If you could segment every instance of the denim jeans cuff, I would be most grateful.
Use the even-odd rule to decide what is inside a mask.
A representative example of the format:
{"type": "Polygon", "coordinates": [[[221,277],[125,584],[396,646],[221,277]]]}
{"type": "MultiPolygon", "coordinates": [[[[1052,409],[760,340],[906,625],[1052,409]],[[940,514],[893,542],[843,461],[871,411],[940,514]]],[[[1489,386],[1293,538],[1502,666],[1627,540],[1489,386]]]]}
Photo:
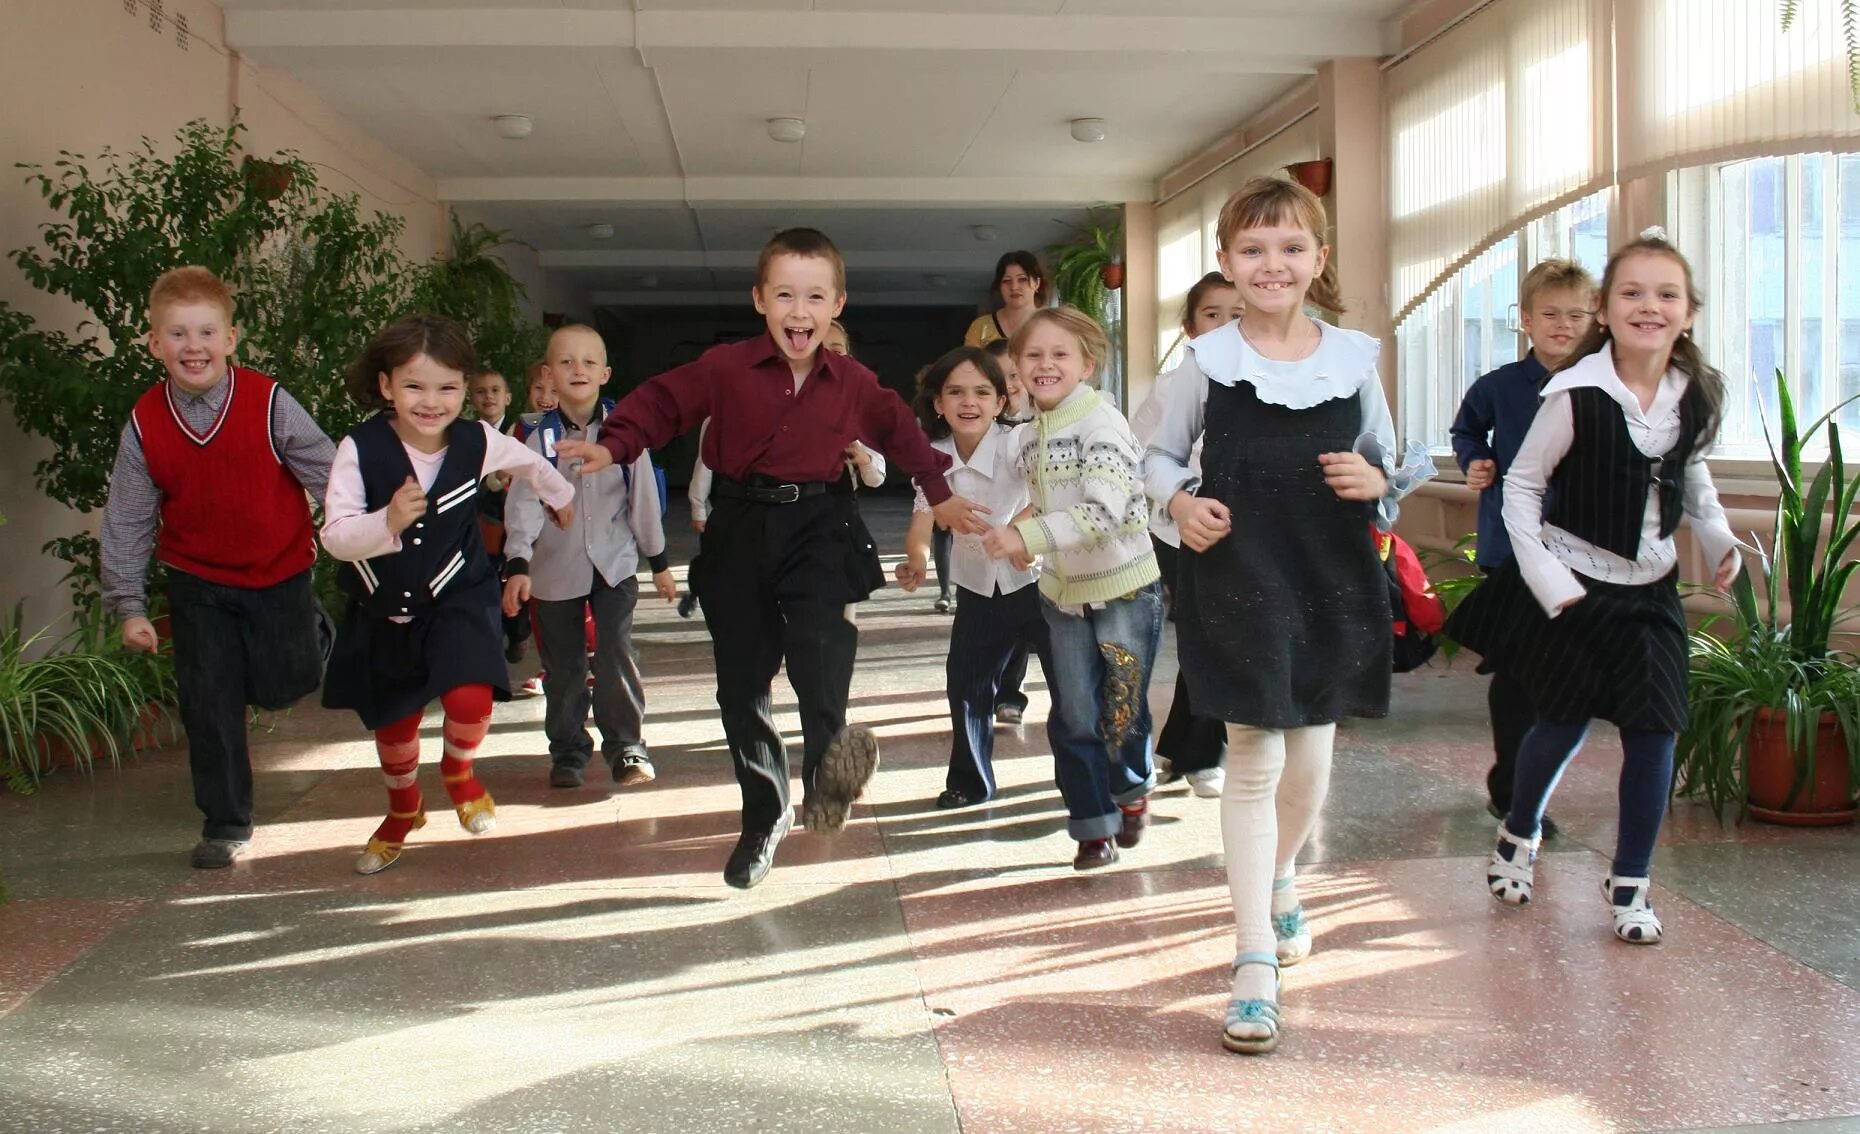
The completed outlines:
{"type": "Polygon", "coordinates": [[[1068,834],[1075,842],[1114,837],[1122,830],[1123,818],[1120,812],[1114,811],[1107,815],[1083,819],[1077,818],[1069,818],[1067,826],[1068,834]]]}
{"type": "Polygon", "coordinates": [[[1154,790],[1156,779],[1153,770],[1143,783],[1113,797],[1118,804],[1129,804],[1148,796],[1154,790]]]}

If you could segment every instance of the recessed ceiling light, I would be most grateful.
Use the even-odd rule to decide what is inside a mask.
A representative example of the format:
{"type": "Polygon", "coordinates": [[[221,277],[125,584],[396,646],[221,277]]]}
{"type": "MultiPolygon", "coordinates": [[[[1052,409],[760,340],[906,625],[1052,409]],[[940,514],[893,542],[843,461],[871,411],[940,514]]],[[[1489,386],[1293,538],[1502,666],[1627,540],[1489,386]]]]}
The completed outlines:
{"type": "Polygon", "coordinates": [[[995,226],[984,224],[972,226],[973,237],[978,241],[988,242],[997,239],[998,231],[995,226]]]}
{"type": "Polygon", "coordinates": [[[767,120],[767,128],[769,137],[774,140],[786,143],[797,143],[803,140],[807,131],[807,124],[804,119],[797,117],[775,117],[767,120]]]}
{"type": "Polygon", "coordinates": [[[615,227],[611,223],[597,222],[587,226],[585,230],[590,237],[596,239],[611,239],[615,234],[615,227]]]}
{"type": "Polygon", "coordinates": [[[491,120],[501,137],[513,140],[526,138],[532,134],[534,127],[533,121],[528,115],[514,114],[502,114],[493,116],[491,120]]]}
{"type": "Polygon", "coordinates": [[[1070,123],[1070,134],[1074,140],[1090,143],[1104,140],[1106,133],[1105,119],[1088,117],[1072,119],[1070,123]]]}

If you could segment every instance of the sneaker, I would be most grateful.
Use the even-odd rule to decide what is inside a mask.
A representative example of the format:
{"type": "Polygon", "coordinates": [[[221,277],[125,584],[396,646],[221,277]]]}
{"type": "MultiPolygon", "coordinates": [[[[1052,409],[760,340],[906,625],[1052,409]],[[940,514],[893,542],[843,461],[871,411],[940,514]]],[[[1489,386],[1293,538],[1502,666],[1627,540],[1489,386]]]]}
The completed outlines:
{"type": "Polygon", "coordinates": [[[196,869],[215,869],[228,867],[241,855],[249,849],[251,841],[209,838],[203,837],[192,850],[190,858],[192,867],[196,869]]]}
{"type": "Polygon", "coordinates": [[[643,746],[624,749],[619,757],[609,763],[614,781],[624,787],[636,786],[654,781],[656,772],[643,746]]]}
{"type": "Polygon", "coordinates": [[[726,865],[723,876],[726,883],[735,888],[747,890],[760,882],[771,868],[777,847],[792,825],[792,811],[785,808],[773,828],[766,832],[743,832],[726,865]]]}
{"type": "Polygon", "coordinates": [[[1217,766],[1192,772],[1186,777],[1192,792],[1197,798],[1219,798],[1224,794],[1225,772],[1223,767],[1217,766]]]}
{"type": "Polygon", "coordinates": [[[941,614],[948,613],[951,608],[951,601],[946,595],[935,600],[933,607],[935,612],[941,614]]]}
{"type": "Polygon", "coordinates": [[[520,698],[529,698],[543,695],[544,691],[543,684],[544,674],[538,673],[525,680],[518,689],[516,696],[520,698]]]}
{"type": "Polygon", "coordinates": [[[815,790],[804,806],[803,820],[808,831],[818,833],[836,833],[844,827],[852,804],[864,790],[878,766],[879,750],[876,736],[864,725],[848,724],[834,737],[822,757],[815,776],[815,790]]]}
{"type": "Polygon", "coordinates": [[[677,607],[677,612],[680,617],[687,619],[691,618],[699,603],[694,591],[687,589],[680,598],[677,607]]]}
{"type": "Polygon", "coordinates": [[[562,763],[557,763],[552,766],[549,778],[549,783],[552,788],[578,788],[583,786],[584,776],[582,769],[576,766],[562,763]]]}
{"type": "Polygon", "coordinates": [[[1020,726],[1023,722],[1023,711],[1020,707],[1010,704],[1004,704],[996,707],[995,714],[995,720],[997,724],[1009,726],[1020,726]]]}

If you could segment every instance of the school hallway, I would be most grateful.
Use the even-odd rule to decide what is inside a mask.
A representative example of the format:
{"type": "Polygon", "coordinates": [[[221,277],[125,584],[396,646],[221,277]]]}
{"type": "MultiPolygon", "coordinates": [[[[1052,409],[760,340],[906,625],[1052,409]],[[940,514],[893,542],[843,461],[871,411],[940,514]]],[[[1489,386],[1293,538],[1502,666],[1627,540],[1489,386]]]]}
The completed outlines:
{"type": "MultiPolygon", "coordinates": [[[[1613,741],[1586,750],[1552,803],[1565,835],[1547,848],[1536,902],[1520,911],[1493,903],[1481,878],[1495,823],[1484,813],[1484,685],[1465,662],[1399,678],[1393,716],[1342,733],[1330,801],[1300,877],[1317,950],[1287,975],[1285,1039],[1270,1057],[1227,1055],[1218,1041],[1233,941],[1215,801],[1164,791],[1146,840],[1107,871],[1076,875],[1043,736],[1045,697],[1036,665],[1025,735],[1001,734],[999,801],[979,810],[936,812],[949,733],[941,684],[949,619],[891,586],[864,607],[852,713],[883,737],[883,767],[842,837],[791,834],[766,882],[744,894],[722,884],[739,802],[715,713],[708,638],[653,599],[638,624],[656,783],[623,792],[595,775],[581,791],[548,788],[539,697],[499,707],[478,769],[499,803],[499,828],[474,840],[437,800],[437,716],[424,733],[431,822],[386,873],[357,877],[350,864],[384,805],[374,750],[350,714],[300,707],[254,734],[261,823],[252,852],[225,872],[187,868],[196,825],[183,748],[171,747],[95,776],[58,775],[34,801],[0,794],[0,863],[12,900],[0,908],[0,1128],[9,1131],[1134,1131],[1558,1131],[1753,1129],[1789,1134],[1860,1130],[1860,834],[1717,826],[1701,806],[1679,803],[1654,864],[1667,943],[1638,949],[1614,941],[1597,887],[1613,840],[1613,741]]],[[[881,548],[899,549],[908,501],[893,495],[866,504],[881,548]]],[[[1152,688],[1160,712],[1173,685],[1174,649],[1167,643],[1152,688]]],[[[673,559],[682,567],[694,542],[679,513],[673,559]]]]}

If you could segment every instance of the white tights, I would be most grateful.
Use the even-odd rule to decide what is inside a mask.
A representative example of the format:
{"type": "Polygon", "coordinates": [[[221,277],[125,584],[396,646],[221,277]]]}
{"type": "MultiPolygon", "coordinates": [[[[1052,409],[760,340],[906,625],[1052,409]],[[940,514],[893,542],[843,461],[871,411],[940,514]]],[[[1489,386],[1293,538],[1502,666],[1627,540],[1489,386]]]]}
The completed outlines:
{"type": "MultiPolygon", "coordinates": [[[[1237,953],[1275,953],[1275,937],[1271,923],[1274,879],[1291,879],[1297,855],[1312,833],[1326,798],[1336,726],[1331,724],[1284,730],[1266,729],[1229,723],[1226,781],[1221,803],[1221,822],[1227,874],[1235,913],[1237,953]]],[[[1269,999],[1273,993],[1273,974],[1265,965],[1245,965],[1235,974],[1235,992],[1269,999]]]]}

